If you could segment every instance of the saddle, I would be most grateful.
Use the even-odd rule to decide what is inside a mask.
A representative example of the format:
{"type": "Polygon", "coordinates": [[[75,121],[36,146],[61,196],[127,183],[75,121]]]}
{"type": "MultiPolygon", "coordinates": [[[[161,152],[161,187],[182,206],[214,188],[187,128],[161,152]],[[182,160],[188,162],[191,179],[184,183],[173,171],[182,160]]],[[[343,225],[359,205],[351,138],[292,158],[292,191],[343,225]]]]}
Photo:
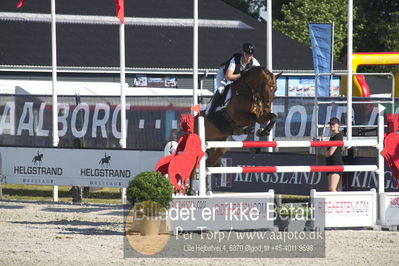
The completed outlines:
{"type": "Polygon", "coordinates": [[[216,103],[216,108],[214,116],[213,121],[215,125],[223,134],[230,135],[236,135],[247,134],[251,133],[251,128],[242,128],[236,125],[234,121],[226,111],[225,108],[231,100],[232,96],[232,84],[228,84],[225,88],[225,90],[216,103]]]}

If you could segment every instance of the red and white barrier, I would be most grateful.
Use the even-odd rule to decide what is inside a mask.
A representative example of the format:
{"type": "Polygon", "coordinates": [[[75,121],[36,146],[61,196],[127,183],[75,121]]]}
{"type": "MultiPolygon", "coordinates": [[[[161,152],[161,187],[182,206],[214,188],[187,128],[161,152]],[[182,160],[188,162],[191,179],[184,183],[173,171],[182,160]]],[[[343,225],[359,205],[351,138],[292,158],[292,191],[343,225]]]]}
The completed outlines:
{"type": "MultiPolygon", "coordinates": [[[[384,225],[395,225],[399,224],[399,204],[395,201],[398,197],[392,200],[392,196],[388,197],[384,191],[384,159],[380,154],[383,148],[384,132],[384,107],[379,104],[378,127],[378,137],[374,139],[353,140],[351,135],[348,140],[340,141],[239,141],[235,142],[229,141],[209,141],[205,142],[205,132],[203,120],[199,120],[199,130],[200,136],[203,141],[203,150],[214,148],[238,148],[283,147],[329,147],[333,146],[342,147],[375,147],[378,152],[378,165],[351,165],[329,166],[325,165],[319,166],[253,166],[231,167],[206,167],[204,157],[200,163],[200,195],[206,195],[206,180],[207,176],[212,174],[237,173],[254,173],[258,172],[275,173],[279,172],[283,173],[290,172],[355,172],[359,171],[366,172],[376,172],[378,175],[378,192],[380,195],[380,209],[383,208],[380,212],[378,223],[384,225]]],[[[324,192],[316,194],[314,190],[311,197],[313,201],[319,197],[326,197],[321,201],[313,205],[319,207],[320,215],[325,217],[324,227],[373,226],[377,224],[376,216],[377,212],[376,193],[374,189],[369,192],[356,192],[356,194],[345,192],[324,192]],[[368,219],[360,222],[363,218],[339,213],[324,213],[326,210],[320,207],[325,203],[328,207],[335,202],[341,203],[343,201],[351,203],[346,207],[357,207],[361,205],[360,211],[364,212],[368,219]],[[335,222],[342,218],[342,222],[335,222]],[[367,200],[361,198],[368,196],[367,200]]],[[[360,210],[355,209],[356,213],[360,210]]],[[[328,212],[331,210],[327,208],[328,212]]]]}
{"type": "MultiPolygon", "coordinates": [[[[239,148],[272,147],[329,147],[333,146],[342,147],[375,147],[378,151],[379,155],[383,148],[384,124],[384,107],[379,104],[378,127],[378,138],[372,139],[353,140],[351,135],[348,140],[340,141],[205,141],[205,131],[203,118],[199,117],[199,134],[202,141],[203,151],[213,148],[239,148]]],[[[382,193],[384,188],[384,159],[380,154],[378,157],[378,165],[353,165],[331,166],[264,166],[230,167],[206,167],[204,157],[200,163],[200,195],[206,195],[206,181],[207,175],[225,173],[242,173],[265,172],[273,173],[278,172],[348,172],[365,171],[377,172],[379,176],[379,193],[382,193]]]]}
{"type": "Polygon", "coordinates": [[[208,174],[216,174],[239,173],[257,173],[261,172],[270,173],[277,173],[275,172],[283,173],[306,172],[348,172],[365,171],[376,172],[379,168],[375,165],[343,165],[339,166],[335,165],[332,166],[328,165],[319,165],[315,166],[254,166],[232,167],[207,167],[208,174]]]}
{"type": "Polygon", "coordinates": [[[378,143],[377,139],[369,139],[365,140],[356,140],[346,141],[348,140],[340,141],[206,141],[206,149],[215,148],[249,148],[272,147],[329,147],[333,146],[342,147],[377,147],[378,143]]]}

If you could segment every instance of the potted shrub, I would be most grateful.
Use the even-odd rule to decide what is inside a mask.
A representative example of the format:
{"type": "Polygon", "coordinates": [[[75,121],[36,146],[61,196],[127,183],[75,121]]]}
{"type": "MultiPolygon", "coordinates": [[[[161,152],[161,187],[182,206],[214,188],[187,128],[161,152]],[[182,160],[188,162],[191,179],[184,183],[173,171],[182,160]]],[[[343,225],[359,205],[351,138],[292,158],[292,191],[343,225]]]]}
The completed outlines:
{"type": "Polygon", "coordinates": [[[172,200],[173,188],[169,180],[156,171],[146,171],[139,174],[133,179],[129,183],[127,190],[127,199],[132,204],[136,215],[135,228],[144,235],[159,234],[159,229],[162,223],[165,225],[166,212],[172,200]]]}

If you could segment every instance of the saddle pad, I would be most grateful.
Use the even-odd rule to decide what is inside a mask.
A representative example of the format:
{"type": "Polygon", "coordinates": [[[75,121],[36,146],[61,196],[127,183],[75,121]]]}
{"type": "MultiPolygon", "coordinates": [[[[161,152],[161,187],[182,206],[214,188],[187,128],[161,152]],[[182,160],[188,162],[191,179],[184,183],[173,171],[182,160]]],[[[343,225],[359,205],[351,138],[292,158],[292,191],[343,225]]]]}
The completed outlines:
{"type": "Polygon", "coordinates": [[[229,90],[227,90],[225,98],[224,103],[223,105],[216,108],[216,111],[220,111],[220,110],[225,108],[228,104],[231,98],[231,91],[232,91],[230,86],[225,88],[229,90]]]}

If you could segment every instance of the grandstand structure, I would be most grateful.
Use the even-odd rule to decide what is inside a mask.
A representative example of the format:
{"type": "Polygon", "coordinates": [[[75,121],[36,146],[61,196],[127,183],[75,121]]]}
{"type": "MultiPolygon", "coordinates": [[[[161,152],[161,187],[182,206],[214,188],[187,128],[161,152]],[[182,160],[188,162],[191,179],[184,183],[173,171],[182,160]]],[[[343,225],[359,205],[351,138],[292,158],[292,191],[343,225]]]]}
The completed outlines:
{"type": "MultiPolygon", "coordinates": [[[[192,89],[193,53],[192,32],[193,2],[182,0],[167,2],[160,0],[125,2],[126,28],[126,81],[128,85],[127,95],[140,92],[174,94],[167,90],[134,89],[134,87],[155,88],[179,88],[179,93],[186,94],[185,89],[192,89]]],[[[88,1],[71,0],[67,2],[57,2],[57,68],[61,89],[60,94],[104,95],[104,90],[111,95],[115,92],[108,82],[117,83],[119,79],[118,24],[113,4],[106,0],[88,1]]],[[[39,0],[32,3],[27,3],[20,9],[15,9],[15,3],[11,1],[1,1],[0,31],[3,36],[9,36],[0,45],[0,92],[7,93],[27,94],[49,93],[44,82],[51,80],[51,54],[50,1],[39,0]],[[15,86],[16,80],[21,81],[20,85],[15,86]]],[[[200,88],[213,90],[213,79],[219,65],[240,49],[241,44],[248,41],[254,43],[256,47],[255,56],[262,65],[266,65],[266,24],[228,5],[220,0],[204,0],[199,2],[199,16],[198,61],[200,88]]],[[[290,38],[278,31],[273,30],[273,70],[299,75],[313,74],[313,67],[311,49],[290,38]]],[[[344,65],[335,62],[334,70],[345,70],[344,65]]]]}

